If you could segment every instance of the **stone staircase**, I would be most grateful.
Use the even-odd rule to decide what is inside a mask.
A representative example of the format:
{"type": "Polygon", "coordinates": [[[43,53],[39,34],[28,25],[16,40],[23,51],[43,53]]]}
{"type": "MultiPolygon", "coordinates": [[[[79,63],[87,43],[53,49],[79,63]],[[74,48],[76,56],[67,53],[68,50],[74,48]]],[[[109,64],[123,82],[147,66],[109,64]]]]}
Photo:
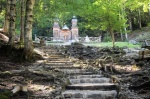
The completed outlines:
{"type": "Polygon", "coordinates": [[[73,62],[68,58],[64,55],[59,52],[54,48],[48,48],[50,49],[46,49],[46,53],[47,53],[50,55],[45,65],[45,67],[50,68],[57,68],[61,71],[67,74],[70,82],[70,84],[66,86],[65,90],[62,93],[62,95],[63,99],[117,99],[117,85],[113,83],[111,83],[111,79],[103,76],[99,71],[98,73],[85,69],[84,69],[79,66],[75,66],[73,62]]]}

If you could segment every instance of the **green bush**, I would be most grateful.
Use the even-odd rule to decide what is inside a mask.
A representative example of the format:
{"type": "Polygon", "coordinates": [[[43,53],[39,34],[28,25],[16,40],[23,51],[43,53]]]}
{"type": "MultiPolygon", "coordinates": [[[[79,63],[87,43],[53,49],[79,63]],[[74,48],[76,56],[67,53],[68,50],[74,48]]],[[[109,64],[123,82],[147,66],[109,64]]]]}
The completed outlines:
{"type": "Polygon", "coordinates": [[[150,27],[150,23],[148,23],[148,27],[150,27]]]}
{"type": "Polygon", "coordinates": [[[103,42],[111,42],[112,40],[113,39],[109,36],[105,36],[103,40],[103,42]]]}

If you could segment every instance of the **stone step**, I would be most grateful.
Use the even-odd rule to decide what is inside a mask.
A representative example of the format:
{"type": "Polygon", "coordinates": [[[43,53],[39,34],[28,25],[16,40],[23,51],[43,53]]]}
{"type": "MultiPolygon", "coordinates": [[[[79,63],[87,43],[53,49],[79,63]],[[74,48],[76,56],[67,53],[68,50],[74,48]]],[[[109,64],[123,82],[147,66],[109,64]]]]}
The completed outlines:
{"type": "Polygon", "coordinates": [[[57,52],[58,54],[58,51],[54,49],[44,49],[44,51],[49,52],[57,52]]]}
{"type": "Polygon", "coordinates": [[[64,59],[64,56],[49,56],[49,59],[64,59]]]}
{"type": "Polygon", "coordinates": [[[66,91],[62,93],[63,98],[66,99],[116,99],[117,93],[115,90],[107,91],[92,90],[66,90],[66,91]]]}
{"type": "Polygon", "coordinates": [[[61,69],[61,71],[68,74],[73,73],[80,73],[87,72],[86,69],[61,69]]]}
{"type": "Polygon", "coordinates": [[[63,56],[62,53],[52,52],[45,52],[51,56],[54,56],[52,55],[57,56],[63,56]]]}
{"type": "Polygon", "coordinates": [[[68,66],[49,66],[45,65],[44,68],[49,69],[53,68],[64,69],[81,69],[81,67],[68,66]]]}
{"type": "Polygon", "coordinates": [[[46,62],[45,65],[56,66],[69,66],[74,64],[72,63],[52,63],[46,62]]]}
{"type": "Polygon", "coordinates": [[[48,51],[55,51],[56,53],[57,50],[53,48],[54,49],[50,48],[42,48],[43,50],[47,52],[48,51]]]}
{"type": "Polygon", "coordinates": [[[110,78],[106,78],[102,77],[104,78],[86,78],[74,79],[70,79],[71,84],[75,84],[84,83],[109,83],[110,82],[110,78]]]}
{"type": "Polygon", "coordinates": [[[75,75],[69,76],[70,79],[74,79],[87,78],[100,78],[104,76],[99,74],[98,74],[95,74],[91,75],[75,75]]]}
{"type": "Polygon", "coordinates": [[[44,51],[49,52],[50,51],[59,52],[57,49],[45,48],[44,47],[44,51]]]}
{"type": "MultiPolygon", "coordinates": [[[[61,57],[49,57],[49,60],[63,60],[67,58],[61,57]]],[[[67,59],[69,60],[68,57],[67,59]]]]}
{"type": "Polygon", "coordinates": [[[62,53],[56,50],[47,50],[44,52],[51,54],[51,53],[62,54],[62,53]]]}
{"type": "Polygon", "coordinates": [[[62,53],[56,50],[46,50],[45,52],[49,53],[53,52],[52,53],[54,52],[58,54],[62,54],[62,53]]]}
{"type": "Polygon", "coordinates": [[[117,85],[116,85],[112,83],[82,83],[78,84],[68,85],[66,87],[67,90],[103,90],[101,91],[106,90],[116,90],[117,89],[117,85]]]}
{"type": "Polygon", "coordinates": [[[63,60],[65,58],[63,57],[49,57],[49,60],[63,60]]]}
{"type": "Polygon", "coordinates": [[[49,61],[48,59],[47,63],[73,63],[70,61],[66,61],[58,60],[54,61],[54,60],[49,61]]]}
{"type": "Polygon", "coordinates": [[[70,61],[70,59],[68,58],[49,58],[48,61],[70,61]]]}
{"type": "Polygon", "coordinates": [[[75,73],[71,72],[73,73],[68,73],[67,72],[68,76],[79,75],[92,75],[96,73],[91,72],[83,72],[75,73]]]}
{"type": "Polygon", "coordinates": [[[49,57],[64,57],[64,55],[60,54],[49,54],[49,57]]]}

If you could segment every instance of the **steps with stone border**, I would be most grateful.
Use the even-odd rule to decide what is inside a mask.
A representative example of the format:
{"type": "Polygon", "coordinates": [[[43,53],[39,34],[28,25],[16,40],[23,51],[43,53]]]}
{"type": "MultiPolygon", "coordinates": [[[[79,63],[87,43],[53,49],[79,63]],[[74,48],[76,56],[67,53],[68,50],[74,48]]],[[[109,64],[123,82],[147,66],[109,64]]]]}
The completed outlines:
{"type": "Polygon", "coordinates": [[[50,54],[49,59],[48,58],[46,65],[45,63],[45,68],[57,68],[61,71],[67,74],[68,76],[69,82],[70,80],[70,85],[67,85],[65,90],[62,94],[63,99],[117,99],[117,93],[116,88],[117,90],[117,85],[112,83],[111,82],[110,78],[109,78],[104,77],[104,75],[90,71],[87,70],[80,67],[81,66],[75,67],[73,62],[71,62],[68,58],[61,54],[56,50],[52,50],[48,51],[47,49],[48,54],[50,54]]]}
{"type": "Polygon", "coordinates": [[[78,79],[80,78],[76,79],[70,79],[70,83],[73,84],[86,83],[109,83],[110,82],[110,78],[103,77],[101,78],[82,78],[78,79]]]}
{"type": "Polygon", "coordinates": [[[115,90],[107,91],[93,90],[67,90],[63,93],[64,99],[115,99],[116,98],[116,94],[117,94],[115,90]]]}

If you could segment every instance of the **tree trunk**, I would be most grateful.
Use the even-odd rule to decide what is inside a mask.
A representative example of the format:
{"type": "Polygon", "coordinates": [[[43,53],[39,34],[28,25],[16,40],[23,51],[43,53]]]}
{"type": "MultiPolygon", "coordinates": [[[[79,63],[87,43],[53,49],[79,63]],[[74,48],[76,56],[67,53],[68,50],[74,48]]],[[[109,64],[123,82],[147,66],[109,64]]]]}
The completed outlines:
{"type": "Polygon", "coordinates": [[[109,31],[112,38],[113,47],[115,47],[115,39],[113,30],[110,26],[109,31]]]}
{"type": "MultiPolygon", "coordinates": [[[[129,13],[128,18],[129,28],[132,32],[133,29],[132,26],[132,22],[131,15],[129,13]]],[[[131,12],[130,11],[130,13],[131,13],[131,12]]]]}
{"type": "Polygon", "coordinates": [[[32,36],[32,30],[33,16],[33,9],[35,1],[36,0],[27,0],[26,3],[26,9],[25,24],[25,39],[24,37],[25,41],[25,44],[24,42],[25,48],[25,57],[26,59],[30,59],[33,53],[33,49],[32,36]]]}
{"type": "Polygon", "coordinates": [[[3,29],[4,34],[6,35],[10,34],[8,33],[9,29],[9,22],[10,16],[9,18],[10,10],[10,0],[7,0],[6,11],[5,16],[5,20],[4,24],[3,29]]]}
{"type": "Polygon", "coordinates": [[[123,34],[121,28],[120,30],[120,34],[122,42],[124,39],[123,38],[123,34]]]}
{"type": "MultiPolygon", "coordinates": [[[[126,40],[127,42],[128,38],[126,27],[125,24],[127,23],[124,23],[124,31],[126,40]]],[[[123,15],[122,13],[123,17],[124,20],[125,16],[124,15],[125,11],[125,7],[124,5],[122,11],[123,15]]]]}
{"type": "Polygon", "coordinates": [[[11,46],[12,48],[14,46],[15,36],[15,26],[16,16],[16,12],[15,14],[16,10],[16,0],[9,0],[10,2],[10,17],[9,30],[9,43],[11,46]]]}
{"type": "Polygon", "coordinates": [[[139,7],[138,12],[138,18],[139,28],[141,29],[142,28],[141,23],[141,12],[139,7]]]}
{"type": "Polygon", "coordinates": [[[128,41],[128,36],[127,31],[125,26],[124,28],[126,41],[128,41]]]}
{"type": "MultiPolygon", "coordinates": [[[[121,27],[120,28],[120,33],[121,39],[123,42],[123,35],[121,27]]],[[[119,11],[119,20],[121,20],[122,19],[121,14],[124,14],[120,12],[122,11],[119,11]]]]}
{"type": "Polygon", "coordinates": [[[24,42],[24,26],[25,12],[25,0],[21,0],[21,29],[20,38],[20,42],[24,42]]]}

